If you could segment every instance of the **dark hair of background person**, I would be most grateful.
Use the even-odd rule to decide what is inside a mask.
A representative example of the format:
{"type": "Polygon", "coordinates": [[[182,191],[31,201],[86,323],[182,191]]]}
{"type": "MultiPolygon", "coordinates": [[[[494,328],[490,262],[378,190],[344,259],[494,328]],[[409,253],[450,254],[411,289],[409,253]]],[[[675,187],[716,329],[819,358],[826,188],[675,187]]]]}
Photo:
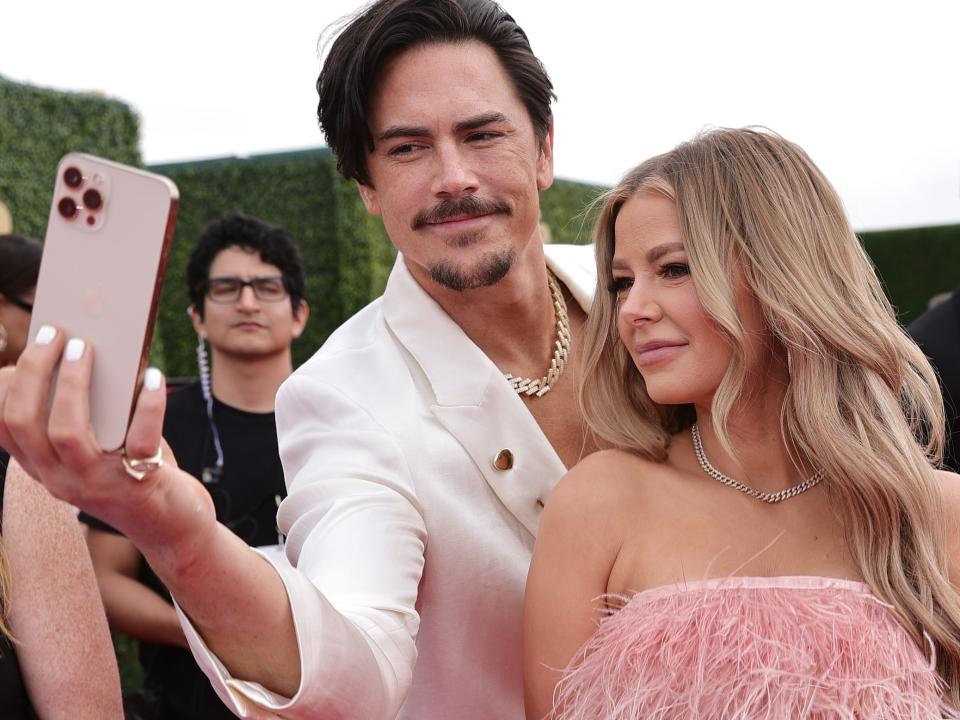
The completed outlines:
{"type": "Polygon", "coordinates": [[[262,261],[280,269],[293,311],[297,313],[304,298],[305,286],[305,273],[303,260],[291,235],[281,227],[268,224],[258,219],[238,213],[233,213],[212,221],[205,226],[190,257],[187,269],[188,294],[201,319],[205,313],[203,299],[206,291],[210,265],[221,251],[233,247],[258,253],[262,261]]]}
{"type": "Polygon", "coordinates": [[[550,103],[555,97],[552,84],[544,67],[532,52],[527,36],[508,13],[491,0],[381,0],[366,7],[350,21],[332,44],[316,83],[319,96],[318,119],[327,141],[336,156],[338,169],[347,178],[371,187],[366,158],[374,149],[373,137],[367,123],[371,100],[385,65],[403,52],[430,43],[457,43],[473,40],[485,44],[495,52],[531,119],[537,139],[541,144],[549,132],[551,117],[550,103]]]}
{"type": "Polygon", "coordinates": [[[43,246],[38,240],[24,236],[12,234],[0,235],[0,292],[6,297],[19,299],[23,295],[28,293],[36,287],[38,278],[43,246]]]}

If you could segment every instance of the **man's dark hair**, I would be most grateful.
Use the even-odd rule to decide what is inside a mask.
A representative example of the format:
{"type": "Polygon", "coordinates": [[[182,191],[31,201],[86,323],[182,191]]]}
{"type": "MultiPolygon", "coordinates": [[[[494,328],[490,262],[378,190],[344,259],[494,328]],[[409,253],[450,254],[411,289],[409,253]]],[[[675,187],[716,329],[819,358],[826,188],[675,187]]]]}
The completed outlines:
{"type": "Polygon", "coordinates": [[[280,269],[285,287],[289,295],[293,312],[297,313],[304,298],[305,284],[304,263],[291,235],[281,227],[268,224],[258,219],[238,213],[233,213],[212,221],[205,226],[190,257],[187,269],[188,294],[201,319],[204,313],[204,296],[206,292],[210,266],[221,251],[233,247],[258,253],[262,261],[280,269]]]}
{"type": "Polygon", "coordinates": [[[495,52],[531,119],[537,139],[542,145],[549,131],[551,120],[550,102],[555,98],[552,84],[542,64],[532,52],[527,36],[510,15],[492,0],[379,0],[366,7],[346,25],[332,44],[317,81],[319,121],[329,145],[336,156],[338,168],[345,177],[371,186],[366,159],[375,146],[367,121],[372,94],[376,92],[381,72],[387,63],[405,51],[430,43],[455,43],[473,40],[485,44],[495,52]]]}
{"type": "Polygon", "coordinates": [[[26,236],[11,234],[0,235],[0,291],[4,296],[17,299],[33,290],[36,286],[38,278],[43,246],[39,241],[26,236]]]}

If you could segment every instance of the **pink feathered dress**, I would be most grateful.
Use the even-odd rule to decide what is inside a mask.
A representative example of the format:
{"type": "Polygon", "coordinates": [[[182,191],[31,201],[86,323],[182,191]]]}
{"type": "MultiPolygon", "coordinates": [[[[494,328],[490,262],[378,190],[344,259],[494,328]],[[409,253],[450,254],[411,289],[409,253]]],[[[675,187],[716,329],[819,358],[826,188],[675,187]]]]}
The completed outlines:
{"type": "Polygon", "coordinates": [[[836,579],[805,577],[737,577],[681,583],[637,593],[619,610],[608,616],[570,664],[557,688],[551,720],[808,720],[867,719],[926,720],[957,716],[942,705],[942,685],[930,657],[925,655],[891,612],[863,583],[836,579]]]}

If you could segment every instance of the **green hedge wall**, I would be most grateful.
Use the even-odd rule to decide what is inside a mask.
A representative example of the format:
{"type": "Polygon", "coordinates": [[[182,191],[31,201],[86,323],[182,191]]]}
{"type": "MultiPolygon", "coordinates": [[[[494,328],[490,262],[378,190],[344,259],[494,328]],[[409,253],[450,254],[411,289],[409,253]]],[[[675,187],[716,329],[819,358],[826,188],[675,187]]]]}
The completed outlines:
{"type": "Polygon", "coordinates": [[[860,233],[864,246],[874,263],[888,295],[897,310],[900,323],[907,325],[926,309],[929,299],[934,295],[960,287],[960,224],[952,225],[860,233]]]}
{"type": "Polygon", "coordinates": [[[125,103],[89,94],[61,92],[13,82],[0,76],[0,199],[11,211],[15,232],[42,238],[45,233],[57,162],[69,151],[85,152],[113,159],[129,165],[141,166],[139,146],[139,119],[125,103]]]}
{"type": "Polygon", "coordinates": [[[597,209],[592,208],[591,203],[608,188],[565,180],[555,180],[552,186],[541,194],[541,219],[550,229],[551,241],[556,244],[584,244],[591,242],[591,232],[597,209]]]}

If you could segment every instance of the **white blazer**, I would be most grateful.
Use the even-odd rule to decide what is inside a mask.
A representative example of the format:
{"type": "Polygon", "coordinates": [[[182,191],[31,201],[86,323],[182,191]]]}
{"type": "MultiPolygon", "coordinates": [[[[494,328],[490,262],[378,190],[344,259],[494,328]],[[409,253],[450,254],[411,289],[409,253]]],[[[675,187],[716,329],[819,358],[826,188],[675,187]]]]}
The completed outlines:
{"type": "MultiPolygon", "coordinates": [[[[522,596],[543,502],[566,469],[534,419],[498,369],[415,281],[399,257],[382,296],[349,320],[279,390],[276,407],[280,451],[289,492],[277,516],[292,568],[275,562],[290,598],[301,654],[301,686],[293,698],[279,697],[257,684],[232,678],[183,616],[184,628],[195,656],[224,701],[241,717],[346,718],[353,720],[521,720],[523,716],[521,644],[522,596]],[[503,448],[513,452],[513,469],[497,471],[492,461],[503,448]]],[[[591,246],[545,246],[549,266],[586,311],[595,288],[595,268],[591,246]]]]}

